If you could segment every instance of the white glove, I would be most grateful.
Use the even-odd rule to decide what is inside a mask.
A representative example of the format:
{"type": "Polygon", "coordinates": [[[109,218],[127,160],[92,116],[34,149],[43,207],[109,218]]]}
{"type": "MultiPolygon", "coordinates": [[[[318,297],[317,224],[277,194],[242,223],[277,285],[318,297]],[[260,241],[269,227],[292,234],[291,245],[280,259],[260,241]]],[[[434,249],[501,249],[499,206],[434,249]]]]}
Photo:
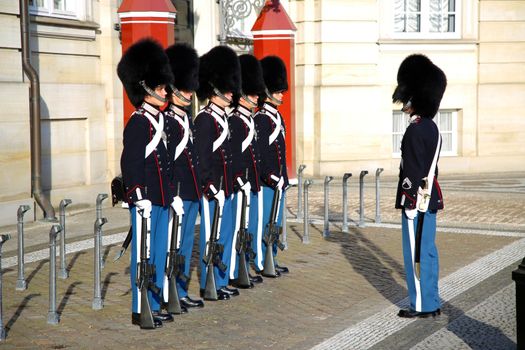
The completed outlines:
{"type": "Polygon", "coordinates": [[[276,189],[281,190],[283,186],[284,182],[284,178],[281,176],[282,177],[277,177],[277,176],[272,174],[271,176],[270,176],[272,180],[273,180],[277,183],[276,188],[276,189]]]}
{"type": "Polygon", "coordinates": [[[248,196],[251,190],[251,186],[249,181],[245,181],[247,182],[243,183],[240,177],[237,177],[237,182],[239,183],[240,187],[240,188],[244,193],[247,197],[248,196]]]}
{"type": "Polygon", "coordinates": [[[414,220],[417,215],[418,211],[415,207],[414,209],[405,209],[405,214],[409,220],[414,220]]]}
{"type": "Polygon", "coordinates": [[[177,197],[174,197],[172,202],[171,205],[176,214],[176,215],[181,216],[184,214],[183,202],[181,198],[179,196],[175,196],[177,197]]]}
{"type": "Polygon", "coordinates": [[[217,200],[219,207],[223,208],[224,206],[225,199],[225,195],[223,190],[220,190],[215,196],[214,198],[217,200]]]}
{"type": "Polygon", "coordinates": [[[144,219],[145,218],[149,218],[151,214],[152,204],[150,200],[140,200],[134,203],[137,208],[144,219]]]}
{"type": "Polygon", "coordinates": [[[223,190],[217,191],[214,185],[210,185],[210,188],[211,190],[214,194],[214,199],[217,200],[218,204],[221,208],[224,206],[225,199],[225,195],[223,190]]]}

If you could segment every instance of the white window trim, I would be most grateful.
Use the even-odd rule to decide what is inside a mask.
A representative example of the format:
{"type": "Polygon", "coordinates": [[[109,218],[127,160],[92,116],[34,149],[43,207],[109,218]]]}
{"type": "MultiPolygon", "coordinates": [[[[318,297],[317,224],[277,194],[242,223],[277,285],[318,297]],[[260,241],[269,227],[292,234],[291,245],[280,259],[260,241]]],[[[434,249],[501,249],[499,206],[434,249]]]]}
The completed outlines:
{"type": "Polygon", "coordinates": [[[391,37],[394,39],[461,39],[461,32],[462,24],[461,20],[462,16],[462,0],[456,0],[455,21],[455,32],[447,32],[439,33],[429,32],[429,0],[421,0],[421,32],[410,32],[408,33],[395,31],[395,1],[390,1],[391,11],[392,16],[391,23],[391,37]]]}
{"type": "Polygon", "coordinates": [[[30,14],[35,15],[51,17],[68,19],[87,20],[88,7],[90,4],[91,0],[76,0],[74,3],[75,7],[74,11],[53,10],[53,0],[44,0],[44,3],[46,3],[46,7],[38,7],[30,4],[29,8],[30,14]]]}
{"type": "MultiPolygon", "coordinates": [[[[458,137],[459,139],[458,130],[458,110],[452,109],[444,109],[438,111],[438,115],[432,120],[438,125],[439,117],[440,117],[439,112],[450,112],[452,119],[451,124],[452,144],[452,149],[448,151],[443,150],[440,152],[440,156],[449,157],[453,157],[458,156],[458,137]]],[[[397,148],[392,150],[392,158],[401,158],[400,144],[397,148]]],[[[406,126],[408,126],[408,114],[403,113],[405,120],[406,126]]],[[[392,139],[394,135],[394,131],[392,129],[391,134],[390,142],[392,143],[392,139]]],[[[399,113],[399,111],[393,110],[391,115],[393,119],[394,113],[399,113]]],[[[397,134],[401,134],[401,140],[404,134],[404,130],[402,133],[395,133],[397,134]]],[[[441,129],[440,132],[442,134],[441,129]]]]}

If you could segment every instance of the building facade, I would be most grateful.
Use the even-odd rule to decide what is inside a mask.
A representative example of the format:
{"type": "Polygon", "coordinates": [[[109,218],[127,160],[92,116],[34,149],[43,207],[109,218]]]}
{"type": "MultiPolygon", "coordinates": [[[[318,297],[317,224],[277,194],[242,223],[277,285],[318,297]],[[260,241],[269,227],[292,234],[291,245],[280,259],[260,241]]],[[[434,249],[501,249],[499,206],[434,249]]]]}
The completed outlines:
{"type": "MultiPolygon", "coordinates": [[[[525,48],[525,1],[471,0],[290,0],[281,2],[296,25],[295,115],[296,163],[308,165],[304,173],[310,176],[338,175],[381,167],[390,175],[397,174],[399,162],[399,144],[407,119],[391,101],[398,65],[410,53],[423,53],[443,69],[448,78],[448,87],[436,120],[443,135],[443,151],[440,163],[441,173],[511,172],[524,170],[525,156],[525,48]]],[[[29,0],[31,61],[41,80],[42,186],[56,209],[62,198],[71,198],[76,205],[92,205],[98,193],[108,193],[110,180],[120,172],[119,161],[122,144],[122,87],[114,72],[121,55],[117,10],[121,2],[117,0],[29,0]]],[[[16,223],[16,210],[20,204],[32,204],[29,102],[29,84],[22,67],[20,12],[18,0],[0,1],[0,91],[2,98],[0,140],[2,167],[0,174],[0,224],[16,223]]],[[[215,0],[172,0],[178,10],[177,17],[176,41],[192,42],[201,55],[220,42],[225,14],[215,0]]],[[[249,38],[256,11],[263,1],[250,1],[251,13],[237,14],[234,35],[249,38]]],[[[223,0],[220,4],[231,6],[247,4],[246,0],[223,0]]],[[[239,52],[249,51],[250,47],[236,43],[239,52]]],[[[33,204],[35,219],[40,216],[38,207],[33,204]]]]}

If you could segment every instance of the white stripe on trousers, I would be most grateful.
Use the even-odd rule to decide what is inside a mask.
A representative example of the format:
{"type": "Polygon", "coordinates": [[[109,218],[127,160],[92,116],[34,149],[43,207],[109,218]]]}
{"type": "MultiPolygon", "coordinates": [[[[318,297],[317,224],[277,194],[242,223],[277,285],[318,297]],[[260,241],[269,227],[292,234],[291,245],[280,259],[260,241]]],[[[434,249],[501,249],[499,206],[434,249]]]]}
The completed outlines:
{"type": "MultiPolygon", "coordinates": [[[[173,210],[170,209],[169,212],[168,230],[167,241],[167,248],[166,257],[169,254],[172,236],[172,227],[174,222],[173,218],[174,220],[173,210]]],[[[168,277],[166,273],[164,275],[163,291],[163,299],[165,303],[168,303],[169,295],[169,290],[168,277]]]]}
{"type": "Polygon", "coordinates": [[[233,236],[233,240],[230,261],[230,279],[235,279],[235,270],[237,258],[236,243],[238,234],[240,227],[240,219],[242,212],[242,203],[243,195],[242,191],[240,191],[235,195],[237,200],[237,204],[235,220],[235,226],[233,236]]]}
{"type": "Polygon", "coordinates": [[[203,203],[204,219],[206,244],[205,249],[204,256],[207,256],[208,250],[208,243],[211,235],[210,226],[210,218],[209,207],[209,203],[206,197],[204,195],[203,197],[203,203]]]}
{"type": "Polygon", "coordinates": [[[415,266],[415,240],[414,223],[414,219],[407,219],[407,223],[409,234],[412,260],[413,274],[416,292],[416,300],[415,311],[420,312],[422,311],[421,288],[420,285],[420,280],[416,277],[415,266]]]}
{"type": "Polygon", "coordinates": [[[262,271],[263,269],[262,258],[263,260],[262,253],[262,247],[263,213],[263,192],[262,187],[259,192],[257,197],[258,199],[258,211],[257,234],[257,251],[256,255],[257,259],[257,263],[258,269],[262,271]]]}

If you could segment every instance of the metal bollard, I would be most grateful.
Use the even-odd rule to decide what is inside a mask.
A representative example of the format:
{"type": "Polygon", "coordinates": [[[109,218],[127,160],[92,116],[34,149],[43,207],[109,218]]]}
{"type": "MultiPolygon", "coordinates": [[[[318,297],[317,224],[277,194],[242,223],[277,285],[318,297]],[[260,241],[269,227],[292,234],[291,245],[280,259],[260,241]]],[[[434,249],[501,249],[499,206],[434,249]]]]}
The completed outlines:
{"type": "Polygon", "coordinates": [[[382,168],[377,168],[376,171],[375,176],[376,176],[375,180],[376,192],[376,211],[375,222],[377,223],[381,223],[380,203],[380,174],[385,170],[382,168]]]}
{"type": "Polygon", "coordinates": [[[62,228],[60,236],[60,268],[59,277],[62,279],[68,279],[68,272],[66,268],[66,254],[65,249],[66,245],[65,240],[66,233],[65,218],[65,207],[73,202],[69,199],[63,199],[60,203],[60,212],[59,216],[60,220],[60,224],[62,228]]]}
{"type": "Polygon", "coordinates": [[[363,227],[365,226],[364,219],[364,178],[368,173],[367,169],[360,172],[360,215],[358,227],[363,227]]]}
{"type": "Polygon", "coordinates": [[[298,177],[298,189],[297,210],[296,219],[300,220],[301,219],[303,218],[302,199],[303,184],[302,181],[303,176],[303,172],[307,165],[301,164],[298,169],[297,173],[298,177]]]}
{"type": "Polygon", "coordinates": [[[0,341],[4,341],[6,338],[6,332],[4,327],[3,318],[2,297],[2,267],[1,263],[2,255],[2,247],[5,242],[11,238],[12,237],[8,234],[2,234],[4,235],[0,235],[0,341]]]}
{"type": "Polygon", "coordinates": [[[308,194],[309,186],[314,183],[313,182],[312,180],[308,179],[304,181],[304,214],[303,218],[304,222],[303,238],[302,239],[303,244],[308,244],[310,243],[309,236],[309,216],[308,211],[309,213],[308,202],[308,194]]]}
{"type": "Polygon", "coordinates": [[[282,234],[283,240],[282,242],[284,246],[284,250],[288,250],[287,233],[287,215],[288,217],[287,210],[287,200],[286,195],[284,190],[283,193],[283,197],[284,195],[283,202],[283,207],[282,226],[282,234]]]}
{"type": "Polygon", "coordinates": [[[103,301],[101,295],[101,243],[101,227],[107,222],[107,218],[96,218],[94,225],[94,296],[92,304],[92,310],[99,310],[103,308],[103,301]]]}
{"type": "Polygon", "coordinates": [[[525,258],[524,258],[518,268],[512,272],[512,278],[516,284],[516,314],[517,344],[517,349],[525,349],[525,258]]]}
{"type": "MultiPolygon", "coordinates": [[[[108,194],[100,194],[97,196],[96,203],[96,218],[98,219],[102,219],[102,201],[108,198],[108,194]]],[[[102,246],[102,232],[99,237],[99,243],[100,249],[102,246]]],[[[105,264],[104,263],[102,255],[100,265],[103,270],[105,264]]]]}
{"type": "Polygon", "coordinates": [[[329,182],[333,180],[333,176],[327,176],[325,177],[324,186],[324,224],[323,237],[327,237],[330,235],[329,228],[329,182]]]}
{"type": "Polygon", "coordinates": [[[60,320],[59,316],[56,309],[56,238],[58,234],[62,229],[60,225],[53,225],[50,231],[49,235],[50,241],[49,245],[50,249],[49,264],[49,308],[47,320],[47,324],[58,324],[60,320]]]}
{"type": "Polygon", "coordinates": [[[22,291],[27,289],[27,284],[25,280],[24,273],[24,246],[23,219],[24,213],[30,210],[30,206],[26,205],[22,205],[18,208],[17,215],[17,223],[18,239],[17,243],[18,249],[18,275],[16,287],[16,290],[22,291]]]}
{"type": "Polygon", "coordinates": [[[348,233],[348,192],[347,183],[348,179],[352,176],[352,173],[345,173],[343,177],[342,188],[343,186],[343,201],[342,205],[343,211],[343,218],[342,231],[346,233],[348,233]]]}

